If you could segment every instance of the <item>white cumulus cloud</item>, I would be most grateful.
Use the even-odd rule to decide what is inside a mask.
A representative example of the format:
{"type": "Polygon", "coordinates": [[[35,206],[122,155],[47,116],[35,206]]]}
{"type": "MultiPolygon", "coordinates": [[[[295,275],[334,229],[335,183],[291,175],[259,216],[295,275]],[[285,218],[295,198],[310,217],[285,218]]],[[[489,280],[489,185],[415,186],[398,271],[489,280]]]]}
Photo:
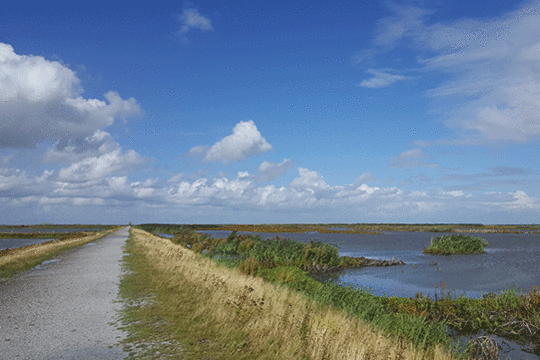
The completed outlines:
{"type": "Polygon", "coordinates": [[[75,72],[56,61],[49,61],[39,56],[16,54],[12,46],[0,42],[0,147],[9,148],[30,148],[41,142],[72,138],[83,138],[114,123],[115,119],[122,119],[141,114],[141,110],[135,99],[123,100],[117,92],[109,91],[104,96],[106,101],[95,99],[86,99],[81,96],[83,90],[80,85],[80,81],[75,72]]]}
{"type": "Polygon", "coordinates": [[[195,146],[189,151],[189,155],[195,156],[205,154],[204,159],[209,162],[221,162],[227,165],[233,162],[244,160],[249,157],[272,149],[272,147],[265,139],[258,130],[253,121],[253,120],[239,122],[233,129],[233,134],[222,139],[209,148],[202,146],[195,146]]]}

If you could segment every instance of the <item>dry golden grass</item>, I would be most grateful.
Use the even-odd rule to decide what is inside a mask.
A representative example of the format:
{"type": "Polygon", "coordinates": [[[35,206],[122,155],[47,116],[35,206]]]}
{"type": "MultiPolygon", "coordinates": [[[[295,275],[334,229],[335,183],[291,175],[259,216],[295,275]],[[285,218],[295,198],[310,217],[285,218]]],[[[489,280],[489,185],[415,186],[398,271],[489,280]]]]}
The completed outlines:
{"type": "MultiPolygon", "coordinates": [[[[222,332],[238,333],[239,330],[247,334],[250,351],[258,359],[442,359],[452,359],[451,355],[438,347],[426,350],[415,348],[412,344],[390,339],[367,324],[360,322],[333,308],[319,309],[301,296],[257,278],[243,274],[237,270],[224,268],[205,258],[169,241],[140,230],[131,228],[136,245],[144,247],[147,258],[157,268],[169,274],[166,280],[168,287],[179,287],[188,282],[198,288],[205,297],[198,299],[198,313],[202,322],[200,326],[205,327],[204,321],[208,321],[208,326],[215,327],[217,321],[222,332]]],[[[178,304],[179,312],[183,305],[178,304]]]]}
{"type": "Polygon", "coordinates": [[[27,270],[62,251],[75,247],[80,246],[105,236],[117,230],[117,228],[96,233],[94,232],[82,233],[77,237],[73,237],[63,240],[53,240],[42,243],[27,246],[19,248],[2,250],[0,253],[0,277],[9,276],[13,275],[15,272],[27,270]]]}

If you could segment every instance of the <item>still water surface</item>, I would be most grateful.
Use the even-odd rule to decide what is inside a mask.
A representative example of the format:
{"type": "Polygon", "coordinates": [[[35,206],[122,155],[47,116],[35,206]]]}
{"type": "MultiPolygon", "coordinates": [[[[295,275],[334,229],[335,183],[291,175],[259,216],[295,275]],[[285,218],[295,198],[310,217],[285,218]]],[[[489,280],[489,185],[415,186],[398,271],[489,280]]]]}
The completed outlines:
{"type": "Polygon", "coordinates": [[[52,238],[45,239],[41,238],[28,238],[30,239],[22,238],[12,238],[14,239],[6,238],[0,238],[0,250],[3,250],[9,248],[16,248],[31,245],[53,240],[52,238]]]}
{"type": "MultiPolygon", "coordinates": [[[[5,227],[0,229],[0,233],[4,234],[7,233],[45,233],[49,234],[58,233],[64,233],[92,231],[102,231],[104,228],[88,228],[84,227],[60,228],[15,228],[5,227]]],[[[41,243],[58,238],[0,238],[0,250],[11,248],[15,248],[41,243]]]]}
{"type": "MultiPolygon", "coordinates": [[[[321,278],[322,280],[331,279],[340,282],[370,288],[373,294],[404,297],[414,297],[417,292],[422,292],[424,296],[429,295],[433,300],[436,292],[440,297],[440,283],[446,281],[446,287],[458,296],[462,294],[472,298],[477,298],[489,292],[499,293],[507,289],[515,289],[518,293],[531,291],[533,285],[540,286],[540,234],[503,234],[485,233],[468,235],[481,237],[489,242],[485,254],[440,256],[423,254],[422,249],[430,244],[431,238],[442,235],[439,233],[410,232],[386,232],[382,234],[344,234],[258,233],[263,239],[272,238],[278,235],[284,238],[289,238],[307,243],[314,239],[324,241],[337,246],[341,256],[362,256],[378,259],[390,259],[394,257],[405,262],[405,266],[379,267],[366,267],[358,269],[350,269],[321,278]]],[[[201,231],[213,237],[227,237],[231,231],[201,231]]]]}

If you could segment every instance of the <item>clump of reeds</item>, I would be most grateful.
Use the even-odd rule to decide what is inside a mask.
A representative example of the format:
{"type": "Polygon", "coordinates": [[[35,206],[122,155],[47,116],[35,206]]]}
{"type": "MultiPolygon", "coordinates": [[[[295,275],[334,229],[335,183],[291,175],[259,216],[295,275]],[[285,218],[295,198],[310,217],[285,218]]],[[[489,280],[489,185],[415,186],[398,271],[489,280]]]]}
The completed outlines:
{"type": "Polygon", "coordinates": [[[244,236],[236,236],[233,232],[226,241],[215,246],[210,252],[214,255],[238,255],[243,259],[248,260],[252,263],[256,262],[260,268],[273,268],[277,266],[295,266],[304,270],[308,270],[315,265],[324,265],[336,267],[340,265],[341,261],[336,247],[329,244],[314,240],[307,244],[289,239],[285,239],[278,237],[272,239],[264,240],[255,235],[246,237],[244,236]]]}
{"type": "Polygon", "coordinates": [[[481,238],[477,238],[460,234],[452,234],[450,235],[445,235],[432,238],[430,247],[423,249],[423,253],[428,254],[442,255],[463,254],[479,254],[484,252],[484,246],[488,245],[486,241],[481,238]]]}

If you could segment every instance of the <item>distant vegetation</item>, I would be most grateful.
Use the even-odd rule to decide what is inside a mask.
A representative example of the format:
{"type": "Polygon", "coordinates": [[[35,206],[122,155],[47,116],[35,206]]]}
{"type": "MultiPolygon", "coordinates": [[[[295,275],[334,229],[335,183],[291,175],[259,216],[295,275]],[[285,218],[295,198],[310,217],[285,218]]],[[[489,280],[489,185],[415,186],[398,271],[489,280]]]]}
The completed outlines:
{"type": "Polygon", "coordinates": [[[151,232],[167,233],[172,234],[186,230],[218,230],[267,233],[307,233],[311,232],[326,233],[357,233],[376,234],[387,231],[428,232],[447,232],[445,233],[477,232],[518,233],[526,231],[540,233],[540,225],[494,225],[472,224],[374,224],[367,223],[363,224],[344,224],[340,223],[336,224],[329,223],[327,224],[221,224],[223,225],[215,224],[210,225],[206,224],[192,224],[188,225],[184,224],[180,225],[176,224],[144,224],[138,225],[138,228],[151,232]]]}
{"type": "Polygon", "coordinates": [[[23,238],[24,239],[61,239],[63,240],[74,237],[78,237],[92,233],[97,232],[95,231],[78,232],[60,233],[51,233],[53,232],[48,233],[32,232],[16,233],[12,233],[8,232],[4,233],[0,232],[0,238],[19,239],[23,238]]]}
{"type": "Polygon", "coordinates": [[[467,254],[479,254],[484,252],[484,246],[489,244],[484,239],[458,234],[449,235],[434,237],[431,241],[431,245],[427,248],[423,248],[423,253],[437,255],[467,254]]]}

